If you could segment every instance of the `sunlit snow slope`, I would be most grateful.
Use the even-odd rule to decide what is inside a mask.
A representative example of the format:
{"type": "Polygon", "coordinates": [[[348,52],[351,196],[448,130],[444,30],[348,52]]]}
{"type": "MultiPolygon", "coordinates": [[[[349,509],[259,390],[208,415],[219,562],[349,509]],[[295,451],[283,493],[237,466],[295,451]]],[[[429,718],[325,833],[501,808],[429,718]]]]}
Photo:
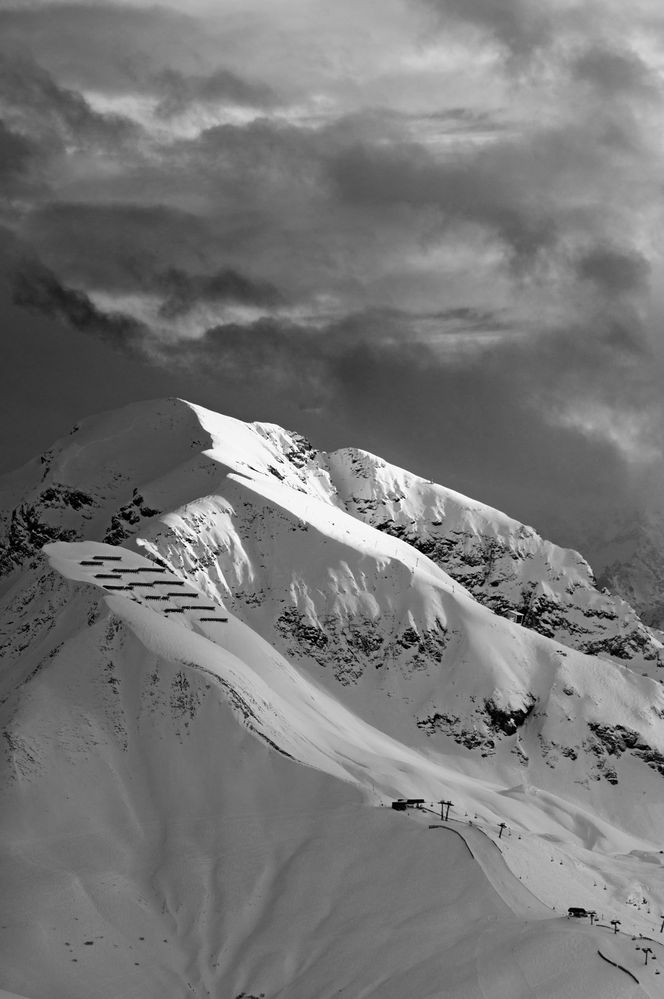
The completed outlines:
{"type": "Polygon", "coordinates": [[[4,849],[0,936],[0,987],[29,997],[126,996],[480,996],[655,995],[661,993],[653,971],[638,985],[596,953],[636,967],[633,943],[559,920],[567,904],[584,904],[643,932],[652,931],[664,899],[658,837],[663,817],[664,693],[657,676],[660,646],[627,606],[595,591],[587,564],[501,514],[358,451],[317,453],[301,438],[272,425],[244,424],[174,399],[95,417],[4,482],[3,666],[0,675],[0,721],[4,745],[0,836],[4,849]],[[477,841],[474,859],[457,834],[436,828],[434,815],[403,815],[381,807],[395,797],[452,798],[460,832],[470,820],[495,838],[506,821],[505,867],[477,841]],[[529,591],[530,628],[505,617],[523,588],[529,591]],[[606,658],[585,654],[590,635],[606,658]],[[519,877],[549,908],[520,887],[519,877]],[[546,615],[534,605],[546,593],[546,615]]]}

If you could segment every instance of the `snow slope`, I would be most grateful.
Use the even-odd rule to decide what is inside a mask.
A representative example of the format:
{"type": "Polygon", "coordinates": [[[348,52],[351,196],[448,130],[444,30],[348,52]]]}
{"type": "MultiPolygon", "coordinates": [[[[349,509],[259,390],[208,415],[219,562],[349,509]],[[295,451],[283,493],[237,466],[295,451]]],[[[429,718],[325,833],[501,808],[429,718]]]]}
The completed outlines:
{"type": "MultiPolygon", "coordinates": [[[[260,697],[268,681],[284,692],[295,677],[280,658],[230,618],[215,628],[196,610],[171,620],[140,597],[109,596],[110,616],[78,589],[60,618],[63,628],[92,611],[99,617],[60,646],[24,692],[12,723],[18,773],[6,790],[1,833],[7,859],[2,906],[3,984],[28,996],[285,995],[411,995],[564,996],[582,987],[586,996],[658,995],[655,979],[625,993],[625,976],[598,959],[596,949],[636,968],[632,945],[601,930],[580,929],[519,898],[499,870],[495,887],[459,839],[386,809],[364,807],[357,786],[379,793],[387,779],[397,791],[436,779],[450,787],[454,774],[372,730],[302,678],[283,702],[260,697]],[[271,736],[303,756],[320,751],[304,768],[269,746],[271,736]],[[245,655],[242,665],[232,650],[240,635],[245,655]],[[317,768],[344,777],[337,782],[317,768]]],[[[78,562],[118,548],[56,545],[50,554],[59,569],[74,575],[97,574],[78,562]]],[[[474,795],[489,808],[496,800],[496,789],[484,785],[474,795]]],[[[474,782],[456,776],[455,800],[464,789],[472,798],[474,782]]],[[[121,554],[127,569],[146,566],[138,556],[121,554]]]]}
{"type": "Polygon", "coordinates": [[[596,589],[591,568],[577,552],[560,548],[542,539],[534,530],[485,505],[391,465],[366,452],[348,449],[330,455],[331,474],[348,510],[379,529],[403,538],[436,562],[461,583],[484,605],[504,616],[517,614],[524,625],[579,650],[625,661],[642,668],[663,663],[661,643],[646,629],[626,601],[596,589]]]}
{"type": "Polygon", "coordinates": [[[31,997],[138,995],[263,996],[537,996],[662,994],[652,965],[639,985],[597,956],[597,950],[637,972],[639,956],[629,938],[559,919],[569,903],[591,906],[632,930],[653,933],[664,898],[659,842],[664,758],[664,693],[659,681],[643,675],[637,653],[621,663],[588,655],[496,614],[459,583],[458,549],[431,557],[394,527],[397,478],[401,514],[425,528],[431,517],[452,534],[475,533],[469,549],[475,559],[483,537],[525,538],[522,563],[557,593],[578,572],[578,607],[567,592],[570,621],[596,598],[577,557],[554,548],[508,518],[356,452],[321,456],[298,437],[274,426],[242,424],[175,399],[95,417],[6,484],[0,721],[4,746],[0,825],[5,893],[0,908],[0,986],[31,997]],[[448,798],[476,857],[430,814],[403,815],[382,807],[395,796],[448,798]],[[496,838],[504,821],[503,859],[483,834],[496,838]],[[526,903],[521,882],[552,908],[526,903]],[[369,482],[372,508],[359,509],[369,482]],[[382,519],[389,496],[391,526],[382,519]]]}

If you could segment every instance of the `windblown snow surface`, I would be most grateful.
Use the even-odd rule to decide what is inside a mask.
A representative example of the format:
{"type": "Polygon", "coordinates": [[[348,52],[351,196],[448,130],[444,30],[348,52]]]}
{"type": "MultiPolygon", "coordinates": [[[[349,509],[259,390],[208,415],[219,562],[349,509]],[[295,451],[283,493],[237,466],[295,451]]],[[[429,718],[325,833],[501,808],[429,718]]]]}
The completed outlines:
{"type": "Polygon", "coordinates": [[[241,423],[179,400],[163,400],[92,418],[2,483],[0,728],[3,746],[1,784],[0,998],[51,999],[209,997],[217,999],[370,999],[664,996],[662,964],[664,716],[661,643],[624,601],[596,590],[591,570],[578,554],[557,548],[507,516],[358,450],[318,453],[302,438],[273,425],[241,423]],[[596,910],[600,926],[566,918],[570,904],[596,910]],[[428,808],[397,812],[388,807],[396,797],[423,798],[428,808]],[[440,800],[452,801],[449,822],[440,821],[440,800]]]}

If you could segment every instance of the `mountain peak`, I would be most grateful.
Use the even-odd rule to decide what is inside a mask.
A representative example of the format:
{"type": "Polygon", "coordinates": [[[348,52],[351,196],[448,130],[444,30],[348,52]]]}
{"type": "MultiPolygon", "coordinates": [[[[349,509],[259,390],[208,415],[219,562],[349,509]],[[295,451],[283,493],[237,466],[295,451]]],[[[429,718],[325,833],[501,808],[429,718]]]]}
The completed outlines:
{"type": "MultiPolygon", "coordinates": [[[[0,830],[21,887],[4,894],[10,901],[27,893],[33,910],[16,914],[26,944],[15,946],[13,909],[0,920],[0,955],[11,985],[34,997],[55,981],[58,995],[199,995],[288,995],[304,999],[338,989],[339,954],[349,963],[351,994],[398,995],[439,993],[441,939],[453,924],[460,996],[494,987],[477,969],[477,953],[495,949],[498,928],[505,953],[550,955],[562,929],[557,914],[572,903],[613,915],[631,932],[649,934],[664,902],[659,853],[664,767],[664,686],[659,678],[661,646],[626,603],[596,590],[589,566],[575,551],[557,548],[511,518],[356,448],[319,452],[301,436],[270,423],[244,423],[180,400],[158,400],[90,418],[7,483],[0,521],[2,542],[0,716],[0,830]],[[422,800],[426,807],[405,815],[388,807],[397,798],[422,800]],[[388,947],[366,943],[379,918],[388,947]],[[409,933],[396,961],[392,946],[406,919],[409,933]],[[453,803],[452,824],[438,821],[440,801],[453,803]],[[400,898],[417,899],[405,917],[400,898]]],[[[575,955],[553,995],[605,996],[609,987],[595,966],[583,972],[575,955]]],[[[597,930],[588,928],[588,960],[597,963],[597,930]]],[[[625,967],[630,961],[626,940],[609,953],[625,967]]],[[[508,972],[505,997],[522,987],[508,972]]]]}

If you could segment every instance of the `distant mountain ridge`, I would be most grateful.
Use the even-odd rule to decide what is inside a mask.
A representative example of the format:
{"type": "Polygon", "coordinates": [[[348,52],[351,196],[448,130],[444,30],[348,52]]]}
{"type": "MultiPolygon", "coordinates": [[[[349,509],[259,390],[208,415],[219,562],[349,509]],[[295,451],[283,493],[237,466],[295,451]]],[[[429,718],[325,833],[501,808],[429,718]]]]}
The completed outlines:
{"type": "Polygon", "coordinates": [[[664,630],[664,516],[651,510],[641,513],[617,514],[609,524],[596,526],[584,543],[597,573],[599,586],[606,587],[613,593],[622,597],[630,603],[647,626],[658,631],[664,630]]]}

